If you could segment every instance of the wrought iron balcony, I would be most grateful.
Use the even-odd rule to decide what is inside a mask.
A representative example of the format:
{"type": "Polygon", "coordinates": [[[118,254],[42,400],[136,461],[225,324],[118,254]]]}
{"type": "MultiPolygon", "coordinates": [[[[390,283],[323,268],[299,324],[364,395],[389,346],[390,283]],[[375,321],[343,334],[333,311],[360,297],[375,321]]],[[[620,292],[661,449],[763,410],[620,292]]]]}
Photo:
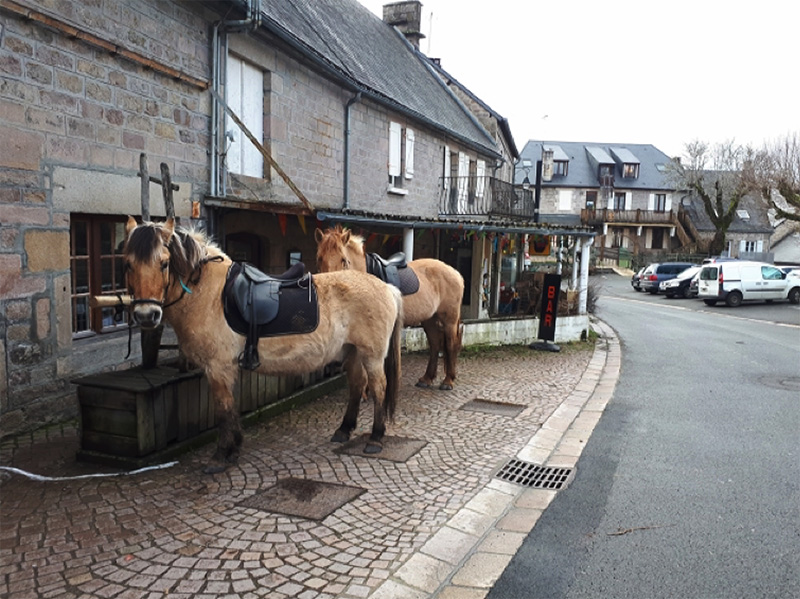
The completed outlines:
{"type": "Polygon", "coordinates": [[[444,177],[440,179],[439,196],[439,216],[487,216],[516,218],[529,220],[534,218],[534,199],[533,192],[515,188],[511,183],[487,176],[470,176],[466,177],[444,177]]]}

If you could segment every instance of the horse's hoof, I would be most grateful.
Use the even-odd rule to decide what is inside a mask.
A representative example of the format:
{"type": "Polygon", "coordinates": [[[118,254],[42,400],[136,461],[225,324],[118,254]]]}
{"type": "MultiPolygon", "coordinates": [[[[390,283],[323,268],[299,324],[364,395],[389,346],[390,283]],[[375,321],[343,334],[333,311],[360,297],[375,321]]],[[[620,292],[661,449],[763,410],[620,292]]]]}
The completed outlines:
{"type": "Polygon", "coordinates": [[[349,434],[339,429],[334,434],[331,439],[332,442],[341,443],[347,442],[350,438],[349,434]]]}
{"type": "Polygon", "coordinates": [[[382,452],[382,444],[379,442],[371,441],[366,444],[364,451],[365,454],[376,454],[382,452]]]}
{"type": "Polygon", "coordinates": [[[227,468],[228,464],[224,462],[212,462],[203,469],[203,474],[215,474],[224,472],[227,468]]]}
{"type": "Polygon", "coordinates": [[[426,382],[422,380],[420,380],[416,383],[416,387],[423,388],[430,388],[431,386],[431,384],[426,382]]]}
{"type": "Polygon", "coordinates": [[[453,390],[454,388],[453,384],[450,384],[444,382],[440,384],[439,389],[442,390],[453,390]]]}

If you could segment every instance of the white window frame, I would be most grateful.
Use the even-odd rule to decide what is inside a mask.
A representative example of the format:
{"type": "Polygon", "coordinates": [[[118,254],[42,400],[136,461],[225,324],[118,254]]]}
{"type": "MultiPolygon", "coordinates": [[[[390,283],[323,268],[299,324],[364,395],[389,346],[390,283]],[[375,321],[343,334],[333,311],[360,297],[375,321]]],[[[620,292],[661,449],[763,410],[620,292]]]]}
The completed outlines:
{"type": "MultiPolygon", "coordinates": [[[[263,143],[264,125],[263,107],[264,103],[264,71],[233,55],[228,54],[226,64],[226,102],[237,115],[251,133],[263,143]]],[[[230,116],[226,115],[224,146],[226,150],[226,165],[228,172],[260,178],[264,178],[264,160],[262,154],[250,141],[230,116]]]]}

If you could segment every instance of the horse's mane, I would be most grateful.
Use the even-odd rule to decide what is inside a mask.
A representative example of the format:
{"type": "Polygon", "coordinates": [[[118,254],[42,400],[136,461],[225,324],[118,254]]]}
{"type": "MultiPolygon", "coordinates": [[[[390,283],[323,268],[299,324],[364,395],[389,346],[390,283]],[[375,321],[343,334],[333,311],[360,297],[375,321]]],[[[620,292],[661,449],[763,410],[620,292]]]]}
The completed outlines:
{"type": "MultiPolygon", "coordinates": [[[[207,257],[224,255],[220,248],[201,230],[176,226],[167,248],[170,254],[170,268],[173,274],[183,279],[188,279],[191,273],[195,271],[207,257]]],[[[146,222],[133,230],[127,242],[127,252],[132,254],[137,261],[145,262],[158,260],[164,244],[162,233],[164,227],[162,223],[146,222]]]]}
{"type": "MultiPolygon", "coordinates": [[[[328,246],[341,243],[342,238],[346,230],[340,225],[336,225],[336,227],[329,229],[328,234],[324,236],[320,245],[320,251],[324,253],[328,246]]],[[[354,233],[350,230],[350,235],[345,247],[355,252],[363,255],[365,240],[363,236],[354,233]]]]}

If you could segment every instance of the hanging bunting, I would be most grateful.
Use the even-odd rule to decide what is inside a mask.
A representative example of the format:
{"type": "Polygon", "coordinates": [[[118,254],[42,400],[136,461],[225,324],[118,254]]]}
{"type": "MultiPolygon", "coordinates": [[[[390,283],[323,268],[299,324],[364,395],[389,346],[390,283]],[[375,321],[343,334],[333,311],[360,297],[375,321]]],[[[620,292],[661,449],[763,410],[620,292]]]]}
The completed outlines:
{"type": "Polygon", "coordinates": [[[281,232],[284,237],[286,236],[287,222],[287,218],[286,214],[279,214],[277,215],[281,232]]]}
{"type": "Polygon", "coordinates": [[[301,228],[305,236],[306,234],[307,236],[306,224],[304,215],[297,215],[298,220],[301,228]]]}
{"type": "Polygon", "coordinates": [[[382,247],[384,246],[391,236],[388,234],[384,234],[381,246],[382,247]]]}

